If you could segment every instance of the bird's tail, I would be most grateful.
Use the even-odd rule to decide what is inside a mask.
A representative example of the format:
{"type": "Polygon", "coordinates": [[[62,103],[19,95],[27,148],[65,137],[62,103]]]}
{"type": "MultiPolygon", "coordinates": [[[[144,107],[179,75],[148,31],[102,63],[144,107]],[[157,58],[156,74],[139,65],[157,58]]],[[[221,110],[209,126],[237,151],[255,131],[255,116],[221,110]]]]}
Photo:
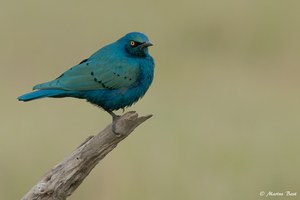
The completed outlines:
{"type": "Polygon", "coordinates": [[[19,96],[18,99],[20,101],[29,101],[42,98],[49,97],[62,97],[71,96],[71,91],[60,90],[56,89],[47,89],[43,90],[39,90],[35,91],[19,96]]]}

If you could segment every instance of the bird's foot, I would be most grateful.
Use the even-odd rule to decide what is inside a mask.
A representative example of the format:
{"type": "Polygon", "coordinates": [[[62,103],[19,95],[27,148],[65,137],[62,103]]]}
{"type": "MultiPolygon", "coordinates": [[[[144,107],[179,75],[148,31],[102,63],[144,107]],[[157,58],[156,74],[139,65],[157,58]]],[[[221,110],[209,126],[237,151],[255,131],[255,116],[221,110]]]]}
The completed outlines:
{"type": "Polygon", "coordinates": [[[112,122],[112,132],[118,137],[122,136],[121,135],[121,134],[117,132],[116,127],[117,122],[120,117],[121,116],[117,115],[111,111],[107,111],[112,117],[113,121],[112,122]]]}

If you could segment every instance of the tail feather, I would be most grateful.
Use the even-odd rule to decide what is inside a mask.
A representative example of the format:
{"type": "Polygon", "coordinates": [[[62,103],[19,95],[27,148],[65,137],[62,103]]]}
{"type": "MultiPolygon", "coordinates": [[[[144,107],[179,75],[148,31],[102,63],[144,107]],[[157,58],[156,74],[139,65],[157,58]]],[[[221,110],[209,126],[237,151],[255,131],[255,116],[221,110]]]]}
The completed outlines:
{"type": "Polygon", "coordinates": [[[61,90],[51,89],[47,90],[41,90],[35,91],[19,96],[18,99],[20,101],[29,101],[42,98],[49,97],[62,97],[71,96],[70,93],[70,91],[61,90]]]}

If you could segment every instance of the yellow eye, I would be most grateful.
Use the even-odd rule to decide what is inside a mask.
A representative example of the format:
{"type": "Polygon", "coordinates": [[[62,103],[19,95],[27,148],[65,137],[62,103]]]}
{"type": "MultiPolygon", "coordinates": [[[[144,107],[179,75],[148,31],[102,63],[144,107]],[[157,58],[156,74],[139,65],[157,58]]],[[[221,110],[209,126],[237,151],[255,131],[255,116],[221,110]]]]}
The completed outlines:
{"type": "Polygon", "coordinates": [[[130,44],[132,47],[135,46],[136,43],[133,41],[131,41],[130,44]]]}

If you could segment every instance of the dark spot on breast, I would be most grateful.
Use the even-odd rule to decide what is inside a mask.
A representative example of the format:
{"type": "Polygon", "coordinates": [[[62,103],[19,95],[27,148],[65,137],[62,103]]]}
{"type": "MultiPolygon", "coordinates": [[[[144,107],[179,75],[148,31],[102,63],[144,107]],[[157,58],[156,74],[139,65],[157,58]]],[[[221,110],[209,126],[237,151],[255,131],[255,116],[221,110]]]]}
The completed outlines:
{"type": "Polygon", "coordinates": [[[85,60],[82,60],[79,64],[85,63],[85,62],[89,60],[87,59],[83,59],[85,60]]]}
{"type": "Polygon", "coordinates": [[[125,79],[127,79],[126,75],[124,78],[125,79]]]}
{"type": "Polygon", "coordinates": [[[117,74],[117,76],[120,76],[120,74],[117,74]]]}
{"type": "Polygon", "coordinates": [[[97,82],[101,84],[103,82],[101,80],[97,82]]]}
{"type": "Polygon", "coordinates": [[[94,76],[94,72],[91,72],[91,75],[94,76]]]}
{"type": "Polygon", "coordinates": [[[101,84],[103,88],[107,88],[105,84],[103,83],[101,84]]]}
{"type": "Polygon", "coordinates": [[[94,78],[94,81],[97,82],[98,81],[97,78],[94,78]]]}
{"type": "Polygon", "coordinates": [[[108,89],[114,89],[111,87],[107,86],[103,83],[100,81],[99,83],[101,84],[103,88],[108,89]]]}
{"type": "Polygon", "coordinates": [[[133,79],[129,78],[130,81],[133,79]]]}

